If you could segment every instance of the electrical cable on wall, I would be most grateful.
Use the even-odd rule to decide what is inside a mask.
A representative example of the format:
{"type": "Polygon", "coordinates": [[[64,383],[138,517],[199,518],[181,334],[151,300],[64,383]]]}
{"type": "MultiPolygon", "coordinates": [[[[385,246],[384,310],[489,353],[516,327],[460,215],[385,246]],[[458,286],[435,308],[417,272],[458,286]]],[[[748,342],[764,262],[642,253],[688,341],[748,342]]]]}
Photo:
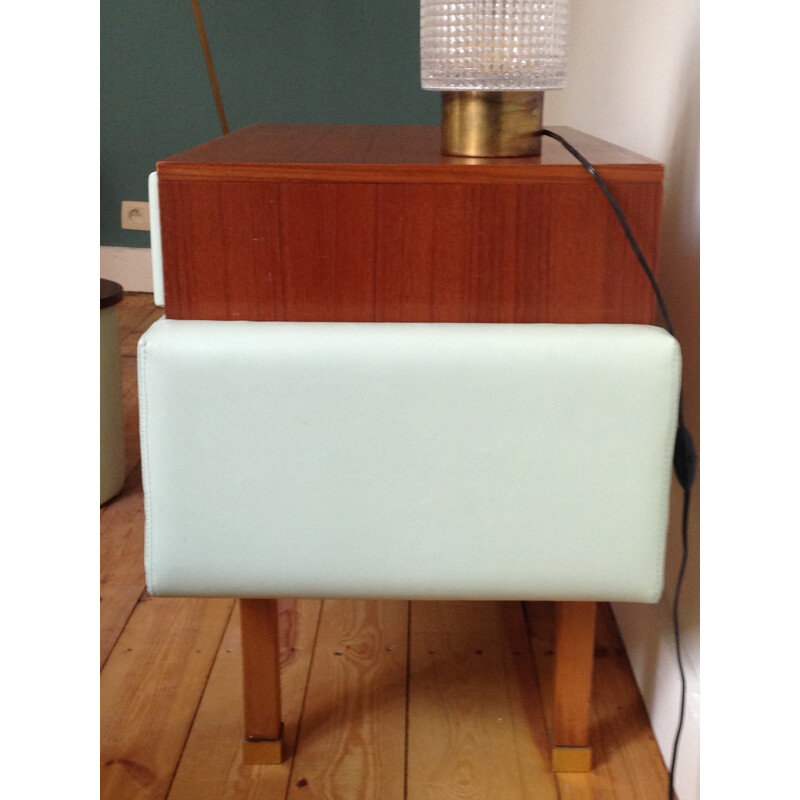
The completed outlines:
{"type": "MultiPolygon", "coordinates": [[[[682,660],[680,643],[679,606],[680,594],[688,561],[689,546],[688,539],[689,512],[692,488],[696,477],[698,458],[693,438],[685,424],[683,404],[683,392],[681,388],[679,404],[674,460],[674,467],[677,479],[684,491],[684,499],[682,523],[682,558],[675,593],[673,609],[673,620],[676,654],[680,677],[681,691],[679,718],[673,745],[670,768],[669,800],[675,798],[674,779],[678,749],[685,713],[686,681],[682,660]]],[[[676,336],[664,299],[652,270],[646,260],[615,197],[593,165],[562,136],[547,129],[541,129],[537,135],[550,137],[558,141],[586,168],[610,203],[654,291],[667,329],[671,335],[676,336]]]]}
{"type": "Polygon", "coordinates": [[[199,5],[199,0],[192,0],[192,4],[204,53],[207,68],[210,79],[223,134],[227,135],[229,131],[225,112],[209,46],[202,15],[199,5]]]}

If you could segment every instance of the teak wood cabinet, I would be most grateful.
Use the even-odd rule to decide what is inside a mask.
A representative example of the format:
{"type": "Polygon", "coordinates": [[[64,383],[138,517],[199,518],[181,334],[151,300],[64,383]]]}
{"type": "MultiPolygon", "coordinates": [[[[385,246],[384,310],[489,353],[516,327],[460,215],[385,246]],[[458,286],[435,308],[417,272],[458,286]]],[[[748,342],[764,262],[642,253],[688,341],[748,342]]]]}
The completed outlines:
{"type": "MultiPolygon", "coordinates": [[[[166,317],[176,319],[323,321],[600,322],[651,323],[654,311],[651,289],[607,201],[585,169],[554,140],[544,139],[541,157],[478,159],[440,156],[438,127],[253,125],[158,163],[166,317]]],[[[655,267],[662,207],[663,165],[571,129],[555,128],[596,165],[618,199],[646,257],[655,267]]]]}
{"type": "MultiPolygon", "coordinates": [[[[556,140],[544,139],[541,156],[509,159],[475,159],[440,156],[438,128],[254,125],[167,159],[157,164],[164,273],[165,313],[171,319],[321,321],[651,323],[655,306],[651,288],[606,198],[583,167],[556,140]]],[[[589,715],[596,603],[558,603],[552,767],[556,771],[587,771],[591,765],[589,715]]],[[[241,600],[242,640],[245,683],[245,763],[278,763],[282,758],[277,620],[274,600],[241,600]]],[[[662,207],[663,165],[571,129],[556,129],[594,164],[613,191],[650,265],[655,269],[662,207]]]]}

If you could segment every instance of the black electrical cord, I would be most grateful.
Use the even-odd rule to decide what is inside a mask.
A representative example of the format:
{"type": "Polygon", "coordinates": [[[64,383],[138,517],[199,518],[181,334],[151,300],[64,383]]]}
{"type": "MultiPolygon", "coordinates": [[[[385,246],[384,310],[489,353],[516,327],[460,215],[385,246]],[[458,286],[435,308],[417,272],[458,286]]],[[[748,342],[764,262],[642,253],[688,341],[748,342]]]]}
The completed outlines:
{"type": "Polygon", "coordinates": [[[684,499],[682,529],[682,535],[683,553],[676,588],[673,610],[673,621],[677,661],[679,669],[681,684],[681,693],[679,719],[673,744],[670,772],[669,792],[668,796],[670,800],[675,797],[674,780],[678,748],[684,720],[686,693],[686,680],[681,656],[679,612],[679,599],[688,560],[688,535],[689,511],[691,496],[691,488],[684,489],[684,499]]]}
{"type": "MultiPolygon", "coordinates": [[[[685,424],[683,406],[683,392],[681,387],[678,414],[678,422],[673,463],[677,478],[684,491],[684,500],[682,524],[682,556],[673,607],[673,621],[676,653],[681,683],[681,695],[679,717],[671,758],[669,790],[669,800],[675,798],[674,779],[678,749],[685,714],[686,682],[680,645],[679,600],[688,560],[689,548],[688,533],[691,492],[696,476],[698,458],[693,438],[685,424]]],[[[594,166],[561,135],[543,128],[537,135],[550,137],[560,142],[570,154],[574,156],[592,176],[611,205],[640,264],[644,270],[655,293],[667,330],[674,336],[674,329],[665,302],[652,270],[646,260],[615,197],[594,166]]]]}

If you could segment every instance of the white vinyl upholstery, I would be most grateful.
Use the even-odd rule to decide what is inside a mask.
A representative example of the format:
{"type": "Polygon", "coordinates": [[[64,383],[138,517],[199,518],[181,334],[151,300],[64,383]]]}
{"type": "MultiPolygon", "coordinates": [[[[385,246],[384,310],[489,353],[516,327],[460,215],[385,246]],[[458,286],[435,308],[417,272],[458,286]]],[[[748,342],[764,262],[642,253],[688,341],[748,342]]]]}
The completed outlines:
{"type": "Polygon", "coordinates": [[[662,592],[665,544],[681,369],[678,343],[662,328],[629,325],[312,323],[161,320],[151,327],[138,346],[143,479],[146,504],[146,566],[149,591],[155,595],[258,597],[383,597],[445,599],[516,599],[657,601],[662,592]]]}

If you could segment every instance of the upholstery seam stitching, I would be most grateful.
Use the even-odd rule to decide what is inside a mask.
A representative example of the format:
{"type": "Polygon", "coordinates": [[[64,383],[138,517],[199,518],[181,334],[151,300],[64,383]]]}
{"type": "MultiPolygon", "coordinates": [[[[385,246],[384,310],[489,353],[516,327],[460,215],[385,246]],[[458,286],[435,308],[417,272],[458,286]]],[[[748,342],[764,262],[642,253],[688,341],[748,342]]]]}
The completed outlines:
{"type": "Polygon", "coordinates": [[[146,368],[148,340],[145,335],[140,341],[139,356],[140,433],[142,460],[142,476],[144,495],[145,523],[145,541],[146,585],[151,595],[155,595],[155,580],[153,571],[152,538],[152,514],[150,484],[149,451],[147,431],[148,411],[146,368]]]}

